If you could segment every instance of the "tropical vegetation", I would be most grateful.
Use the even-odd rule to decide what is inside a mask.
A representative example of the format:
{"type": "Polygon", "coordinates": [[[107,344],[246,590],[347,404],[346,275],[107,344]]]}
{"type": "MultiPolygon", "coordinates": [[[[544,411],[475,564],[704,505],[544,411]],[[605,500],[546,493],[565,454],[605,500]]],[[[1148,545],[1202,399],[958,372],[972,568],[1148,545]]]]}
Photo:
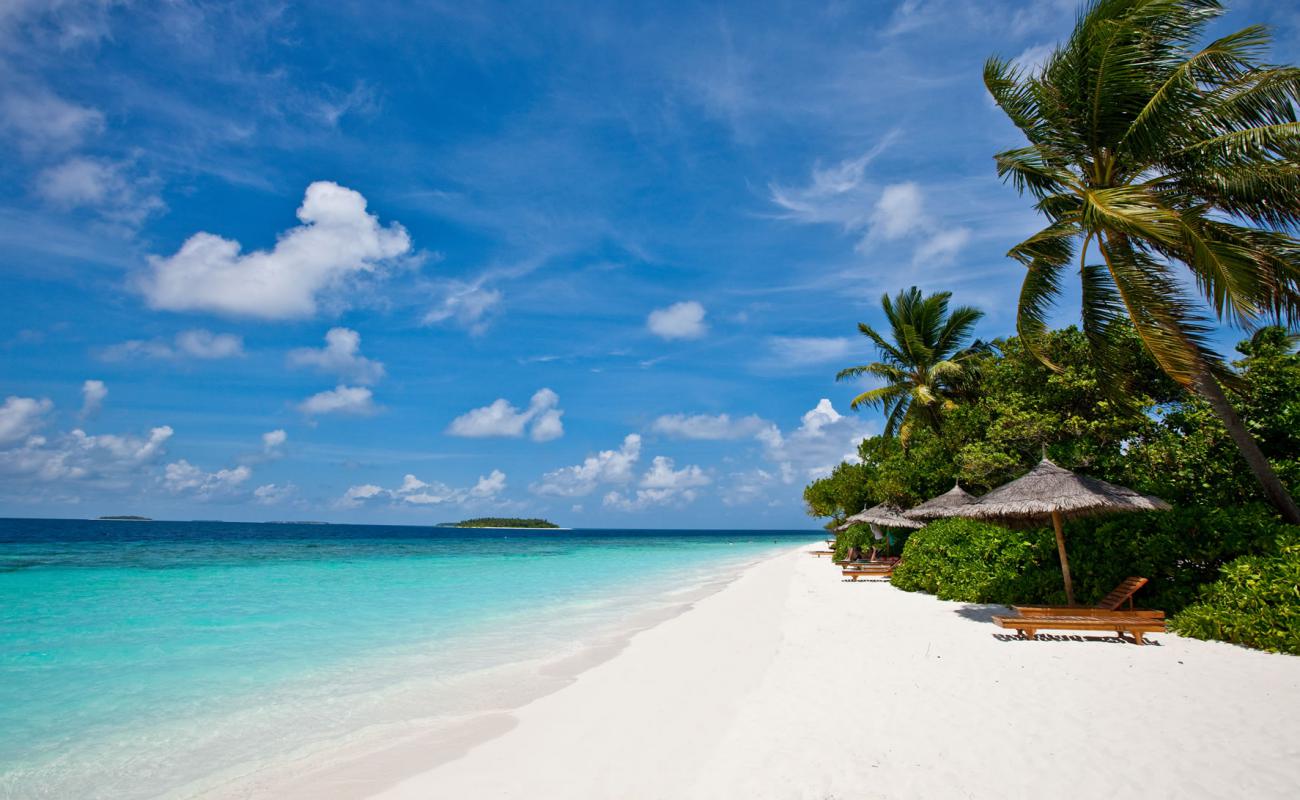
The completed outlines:
{"type": "Polygon", "coordinates": [[[941,412],[952,408],[966,374],[963,365],[977,350],[969,348],[963,349],[975,325],[984,316],[982,311],[964,306],[948,311],[950,292],[940,292],[926,296],[916,287],[911,287],[892,300],[887,293],[881,297],[881,306],[890,326],[891,341],[867,324],[859,323],[859,332],[873,342],[883,360],[840,370],[837,380],[867,376],[883,381],[885,385],[862,392],[851,401],[851,407],[856,410],[863,406],[880,407],[886,418],[885,435],[897,435],[905,444],[917,423],[936,429],[941,425],[941,412]]]}
{"type": "MultiPolygon", "coordinates": [[[[858,326],[880,353],[881,361],[841,371],[839,378],[870,378],[881,383],[854,398],[853,407],[875,406],[887,415],[884,432],[860,442],[856,459],[805,488],[808,511],[835,526],[863,508],[885,501],[906,508],[950,489],[954,481],[978,495],[1021,475],[1046,454],[1062,466],[1168,500],[1175,511],[1079,519],[1065,523],[1079,602],[1094,602],[1130,574],[1150,578],[1137,602],[1171,613],[1170,627],[1181,634],[1300,654],[1300,410],[1300,358],[1294,329],[1300,314],[1300,136],[1300,69],[1265,64],[1266,30],[1252,26],[1201,45],[1197,42],[1223,10],[1218,0],[1091,0],[1069,39],[1036,68],[994,57],[984,66],[985,85],[1028,143],[996,155],[997,174],[1033,199],[1047,226],[1008,252],[1026,268],[1017,310],[1017,336],[968,345],[981,312],[964,307],[948,312],[949,292],[925,296],[915,288],[882,299],[888,330],[858,326]],[[1046,321],[1065,292],[1069,272],[1079,275],[1080,327],[1050,330],[1046,321]],[[1248,331],[1231,364],[1212,345],[1222,322],[1248,331]]],[[[950,518],[893,538],[904,550],[893,585],[967,603],[1059,603],[1063,600],[1053,534],[1048,528],[1014,528],[950,518]]],[[[866,542],[871,533],[854,526],[838,543],[866,542]]]]}
{"type": "Polygon", "coordinates": [[[1210,343],[1215,320],[1252,327],[1266,320],[1289,324],[1300,318],[1300,242],[1288,232],[1300,228],[1300,69],[1263,63],[1270,36],[1262,26],[1252,26],[1197,46],[1207,26],[1223,12],[1217,0],[1093,0],[1067,41],[1036,70],[994,56],[985,64],[984,82],[997,104],[1025,136],[1029,145],[996,154],[997,173],[1033,198],[1049,225],[1011,249],[1009,255],[1027,267],[1018,308],[1018,329],[1025,345],[1052,363],[1039,347],[1049,310],[1062,293],[1067,269],[1080,275],[1083,329],[1100,369],[1109,376],[1123,374],[1114,330],[1131,327],[1160,368],[1177,383],[1204,399],[1225,428],[1271,501],[1286,520],[1300,525],[1300,509],[1228,398],[1225,387],[1233,377],[1210,343]]]}

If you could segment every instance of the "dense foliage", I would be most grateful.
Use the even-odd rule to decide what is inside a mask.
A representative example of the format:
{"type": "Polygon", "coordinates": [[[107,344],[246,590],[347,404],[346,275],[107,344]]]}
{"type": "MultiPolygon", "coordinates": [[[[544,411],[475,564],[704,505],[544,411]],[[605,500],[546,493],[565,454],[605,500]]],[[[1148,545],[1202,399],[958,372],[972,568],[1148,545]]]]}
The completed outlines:
{"type": "Polygon", "coordinates": [[[438,527],[479,528],[529,528],[548,529],[559,528],[555,524],[543,519],[529,518],[494,518],[490,517],[469,519],[454,523],[443,523],[438,527]]]}
{"type": "Polygon", "coordinates": [[[1201,599],[1183,610],[1170,621],[1170,628],[1185,636],[1227,641],[1261,649],[1300,655],[1300,536],[1280,540],[1276,555],[1244,556],[1224,566],[1219,579],[1205,587],[1201,599]]]}
{"type": "MultiPolygon", "coordinates": [[[[969,365],[969,397],[946,412],[941,430],[917,429],[906,445],[895,437],[875,436],[859,445],[860,464],[846,464],[804,490],[810,514],[837,520],[884,500],[908,507],[949,489],[956,478],[973,493],[981,493],[1021,475],[1046,452],[1062,466],[1159,496],[1177,506],[1232,507],[1264,499],[1222,425],[1204,401],[1171,383],[1144,353],[1131,332],[1119,334],[1128,337],[1126,379],[1120,387],[1106,381],[1093,364],[1085,336],[1073,327],[1044,334],[1041,345],[1060,370],[1048,369],[1016,337],[996,341],[969,365]],[[1118,387],[1126,399],[1115,399],[1118,387]]],[[[1277,470],[1293,488],[1300,489],[1300,361],[1294,339],[1278,328],[1269,326],[1238,346],[1243,358],[1235,362],[1230,396],[1277,470]]]]}
{"type": "Polygon", "coordinates": [[[984,316],[982,311],[964,306],[949,310],[950,291],[925,295],[914,286],[891,299],[887,293],[881,297],[882,309],[889,324],[889,339],[865,323],[859,323],[859,331],[873,342],[881,360],[840,370],[837,380],[870,376],[883,382],[882,386],[861,393],[850,402],[855,411],[864,405],[880,408],[886,416],[885,435],[906,441],[919,423],[933,429],[940,427],[942,411],[950,408],[963,387],[965,371],[963,363],[979,350],[965,347],[976,322],[984,316]]]}
{"type": "Polygon", "coordinates": [[[894,586],[905,590],[932,593],[943,599],[985,603],[1025,603],[1051,600],[1061,592],[1059,571],[1055,571],[1056,553],[1052,534],[1046,530],[1017,531],[974,520],[954,518],[935,522],[909,536],[900,562],[891,579],[894,586]]]}
{"type": "Polygon", "coordinates": [[[1225,395],[1224,384],[1232,378],[1213,346],[1214,324],[1225,322],[1253,326],[1275,320],[1289,325],[1300,319],[1300,224],[1300,69],[1265,63],[1270,37],[1264,26],[1251,26],[1203,44],[1199,41],[1224,10],[1219,0],[1094,0],[1085,6],[1070,37],[1034,70],[997,56],[985,64],[985,84],[993,99],[1025,137],[1025,145],[995,155],[999,175],[1032,197],[1047,226],[1007,253],[1026,267],[1017,315],[1018,332],[1034,347],[1068,280],[1079,279],[1083,326],[1096,360],[1107,376],[1125,375],[1113,330],[1131,325],[1163,372],[1204,399],[1227,429],[1262,489],[1283,518],[1300,525],[1300,509],[1225,395]]]}
{"type": "MultiPolygon", "coordinates": [[[[1278,541],[1300,540],[1300,529],[1282,524],[1265,505],[1227,509],[1191,508],[1164,513],[1090,518],[1067,523],[1065,532],[1078,603],[1094,604],[1128,576],[1148,577],[1149,582],[1134,599],[1137,605],[1174,613],[1195,602],[1204,584],[1214,581],[1226,564],[1247,554],[1274,552],[1278,541]]],[[[972,520],[950,519],[933,523],[911,535],[892,583],[905,590],[934,593],[942,599],[1003,604],[1064,603],[1053,533],[1047,528],[1013,529],[972,520]]]]}

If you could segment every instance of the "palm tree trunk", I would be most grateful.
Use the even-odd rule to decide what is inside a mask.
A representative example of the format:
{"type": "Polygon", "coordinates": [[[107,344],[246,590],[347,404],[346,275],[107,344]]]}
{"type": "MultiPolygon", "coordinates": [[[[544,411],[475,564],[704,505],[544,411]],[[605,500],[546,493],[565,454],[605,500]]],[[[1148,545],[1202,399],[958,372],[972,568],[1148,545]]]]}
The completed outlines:
{"type": "Polygon", "coordinates": [[[1300,509],[1272,468],[1256,442],[1233,408],[1217,380],[1207,372],[1201,371],[1195,382],[1195,391],[1204,398],[1219,417],[1260,484],[1266,497],[1277,509],[1287,523],[1300,525],[1300,509]]]}

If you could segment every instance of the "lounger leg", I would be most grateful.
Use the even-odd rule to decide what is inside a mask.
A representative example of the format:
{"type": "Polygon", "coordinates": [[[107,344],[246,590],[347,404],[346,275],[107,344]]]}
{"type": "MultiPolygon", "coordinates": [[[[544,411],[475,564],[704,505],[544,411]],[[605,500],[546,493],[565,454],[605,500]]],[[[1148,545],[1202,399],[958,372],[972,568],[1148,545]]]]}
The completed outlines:
{"type": "Polygon", "coordinates": [[[1025,638],[1031,640],[1035,639],[1036,635],[1036,630],[1030,629],[1022,629],[1018,632],[1025,638]]]}
{"type": "Polygon", "coordinates": [[[1136,645],[1143,645],[1145,644],[1142,632],[1138,631],[1133,631],[1131,635],[1133,636],[1136,645]]]}

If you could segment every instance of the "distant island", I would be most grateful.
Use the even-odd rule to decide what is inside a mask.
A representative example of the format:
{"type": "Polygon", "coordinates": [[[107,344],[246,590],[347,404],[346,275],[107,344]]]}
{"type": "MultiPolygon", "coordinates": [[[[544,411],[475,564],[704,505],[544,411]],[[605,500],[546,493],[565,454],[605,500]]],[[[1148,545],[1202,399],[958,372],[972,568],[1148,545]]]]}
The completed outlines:
{"type": "Polygon", "coordinates": [[[150,521],[154,521],[150,518],[136,515],[109,515],[97,517],[97,520],[112,521],[133,521],[137,522],[150,521]]]}
{"type": "Polygon", "coordinates": [[[441,523],[436,527],[455,528],[516,528],[539,529],[560,529],[558,525],[542,519],[502,518],[477,518],[451,523],[441,523]]]}

